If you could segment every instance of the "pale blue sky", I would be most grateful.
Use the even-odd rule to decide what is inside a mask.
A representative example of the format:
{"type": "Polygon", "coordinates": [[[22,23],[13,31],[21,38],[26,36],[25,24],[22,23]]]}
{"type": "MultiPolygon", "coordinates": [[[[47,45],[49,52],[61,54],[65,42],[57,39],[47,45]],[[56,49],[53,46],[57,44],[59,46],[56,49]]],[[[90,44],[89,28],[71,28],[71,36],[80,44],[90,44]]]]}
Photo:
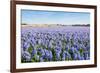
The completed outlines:
{"type": "Polygon", "coordinates": [[[32,10],[21,10],[21,15],[22,19],[21,17],[22,23],[31,24],[90,24],[90,13],[84,12],[79,13],[81,12],[71,12],[57,11],[46,11],[32,10]]]}

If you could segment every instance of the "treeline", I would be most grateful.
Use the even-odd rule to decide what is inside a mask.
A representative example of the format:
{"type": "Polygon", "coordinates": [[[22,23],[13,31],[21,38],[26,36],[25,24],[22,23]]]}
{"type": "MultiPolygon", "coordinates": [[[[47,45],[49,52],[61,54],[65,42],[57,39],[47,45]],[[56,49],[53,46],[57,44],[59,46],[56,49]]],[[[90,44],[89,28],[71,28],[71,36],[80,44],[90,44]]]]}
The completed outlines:
{"type": "Polygon", "coordinates": [[[21,25],[28,25],[26,23],[22,23],[21,25]]]}
{"type": "Polygon", "coordinates": [[[90,24],[84,24],[78,25],[80,24],[76,24],[71,26],[90,26],[90,24]]]}
{"type": "Polygon", "coordinates": [[[73,24],[69,25],[61,24],[57,24],[57,26],[90,26],[90,24],[73,24]]]}
{"type": "MultiPolygon", "coordinates": [[[[53,25],[51,24],[43,24],[43,25],[47,26],[45,25],[51,26],[55,26],[55,25],[58,26],[90,26],[90,24],[73,24],[69,25],[63,24],[53,24],[53,25]]],[[[28,25],[26,23],[22,23],[21,25],[28,25]]]]}

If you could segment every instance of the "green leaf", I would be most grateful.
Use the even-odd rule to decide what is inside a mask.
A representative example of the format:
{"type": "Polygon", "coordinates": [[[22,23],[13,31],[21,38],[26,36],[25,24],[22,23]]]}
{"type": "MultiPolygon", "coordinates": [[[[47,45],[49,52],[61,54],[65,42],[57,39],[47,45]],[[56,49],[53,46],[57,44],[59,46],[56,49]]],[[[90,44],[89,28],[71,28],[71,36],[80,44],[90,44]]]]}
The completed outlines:
{"type": "Polygon", "coordinates": [[[80,53],[83,53],[83,49],[81,47],[80,49],[80,53]]]}
{"type": "Polygon", "coordinates": [[[81,57],[83,54],[84,50],[82,48],[79,50],[81,57]]]}
{"type": "Polygon", "coordinates": [[[32,53],[33,48],[32,47],[31,45],[28,49],[28,52],[31,53],[32,53]]]}

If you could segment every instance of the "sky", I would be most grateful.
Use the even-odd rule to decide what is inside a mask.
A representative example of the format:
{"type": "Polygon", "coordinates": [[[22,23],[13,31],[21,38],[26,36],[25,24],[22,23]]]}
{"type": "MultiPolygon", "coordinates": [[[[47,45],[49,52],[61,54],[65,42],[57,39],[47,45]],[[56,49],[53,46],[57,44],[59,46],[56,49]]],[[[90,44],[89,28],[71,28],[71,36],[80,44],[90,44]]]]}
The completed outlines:
{"type": "Polygon", "coordinates": [[[71,12],[57,11],[50,11],[36,10],[21,10],[21,23],[30,24],[67,24],[65,25],[70,24],[68,25],[73,24],[90,24],[90,13],[86,12],[71,12]]]}

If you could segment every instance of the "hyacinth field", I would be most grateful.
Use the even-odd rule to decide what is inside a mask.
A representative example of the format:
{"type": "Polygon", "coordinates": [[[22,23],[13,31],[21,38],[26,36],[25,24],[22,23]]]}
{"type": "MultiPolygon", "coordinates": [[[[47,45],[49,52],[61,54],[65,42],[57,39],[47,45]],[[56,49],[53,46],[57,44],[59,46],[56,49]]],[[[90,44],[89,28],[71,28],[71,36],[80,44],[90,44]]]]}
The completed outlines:
{"type": "Polygon", "coordinates": [[[62,26],[60,27],[42,27],[44,28],[36,27],[38,28],[34,27],[22,27],[21,30],[21,61],[22,63],[35,62],[43,62],[60,61],[68,61],[85,60],[89,60],[90,58],[90,30],[89,26],[62,26]]]}

